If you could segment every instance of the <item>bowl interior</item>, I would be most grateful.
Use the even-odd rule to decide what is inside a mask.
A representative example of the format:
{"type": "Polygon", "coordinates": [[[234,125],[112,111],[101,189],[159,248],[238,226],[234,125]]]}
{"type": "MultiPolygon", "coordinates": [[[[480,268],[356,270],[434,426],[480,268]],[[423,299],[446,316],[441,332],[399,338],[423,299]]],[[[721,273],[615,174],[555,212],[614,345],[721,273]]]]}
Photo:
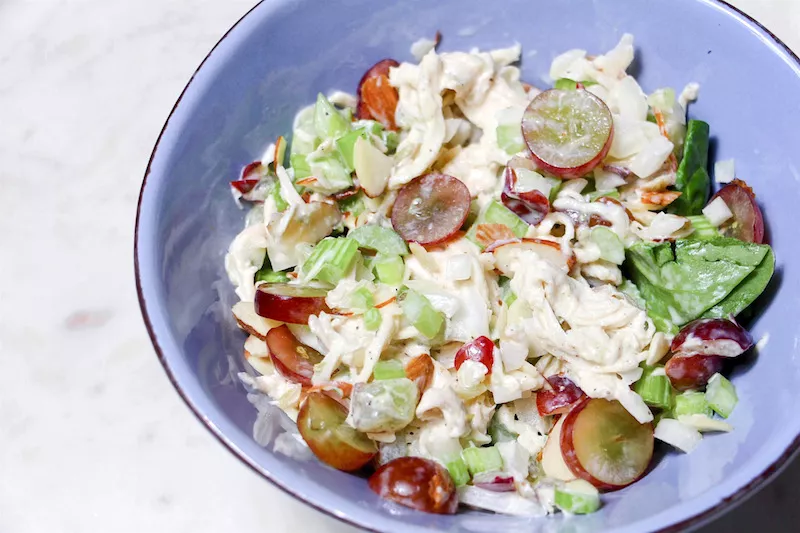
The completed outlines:
{"type": "Polygon", "coordinates": [[[224,38],[199,70],[176,107],[156,148],[142,194],[137,232],[138,279],[145,317],[163,363],[186,401],[221,440],[255,469],[307,502],[369,529],[417,531],[431,526],[451,531],[493,531],[509,527],[535,531],[638,531],[658,529],[689,520],[721,504],[738,500],[792,445],[800,429],[800,343],[793,313],[800,295],[793,239],[800,196],[800,108],[795,99],[800,90],[797,61],[755,24],[714,0],[563,0],[556,2],[461,0],[433,2],[418,0],[400,2],[277,0],[261,3],[224,38]],[[366,67],[387,56],[410,61],[409,45],[420,37],[432,37],[438,29],[444,36],[440,50],[501,47],[522,43],[524,80],[545,87],[551,59],[571,47],[601,53],[613,47],[625,31],[636,35],[635,73],[646,92],[668,85],[680,90],[690,80],[701,83],[700,98],[689,114],[711,123],[713,159],[736,158],[737,174],[756,189],[779,264],[771,289],[758,305],[763,312],[751,325],[755,338],[770,337],[754,362],[733,376],[741,400],[730,421],[737,429],[731,434],[710,436],[689,456],[667,453],[648,476],[630,488],[607,496],[602,512],[583,518],[525,519],[470,511],[448,518],[412,512],[380,501],[360,478],[336,472],[315,462],[288,457],[257,445],[251,436],[256,413],[234,373],[241,369],[243,337],[228,312],[235,298],[223,270],[226,247],[242,226],[244,214],[230,198],[228,183],[248,161],[255,160],[277,135],[290,133],[294,111],[314,100],[316,93],[339,89],[352,92],[366,67]]]}

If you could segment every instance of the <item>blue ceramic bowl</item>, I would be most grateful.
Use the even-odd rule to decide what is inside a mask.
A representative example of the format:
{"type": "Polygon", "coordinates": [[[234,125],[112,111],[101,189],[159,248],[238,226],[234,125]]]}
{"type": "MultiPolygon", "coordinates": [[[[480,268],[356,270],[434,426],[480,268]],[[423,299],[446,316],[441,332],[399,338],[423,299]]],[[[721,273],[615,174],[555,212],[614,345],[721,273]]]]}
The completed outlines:
{"type": "Polygon", "coordinates": [[[700,524],[745,498],[782,467],[800,444],[800,337],[797,332],[800,256],[795,239],[800,201],[800,66],[797,58],[760,25],[718,0],[561,0],[557,2],[522,0],[369,1],[274,0],[258,4],[217,45],[189,83],[173,111],[156,146],[142,188],[137,223],[135,258],[140,302],[157,354],[185,402],[231,452],[283,489],[319,509],[345,521],[374,531],[520,531],[623,532],[682,529],[700,524]],[[741,400],[731,419],[735,432],[708,437],[692,455],[667,454],[647,477],[627,489],[607,495],[602,511],[588,517],[525,519],[469,511],[453,516],[428,515],[386,504],[370,492],[364,480],[310,461],[297,461],[258,446],[251,436],[256,413],[232,372],[240,368],[243,336],[228,317],[233,295],[223,269],[223,253],[242,225],[244,214],[232,202],[227,183],[275,137],[289,132],[294,111],[334,87],[353,91],[365,68],[386,56],[409,61],[409,45],[418,38],[443,32],[443,50],[500,47],[520,41],[524,48],[523,73],[526,80],[543,86],[553,56],[576,46],[598,52],[610,49],[625,31],[635,34],[637,42],[636,74],[645,90],[699,81],[702,95],[690,114],[711,123],[716,159],[736,158],[738,174],[757,190],[778,258],[778,269],[760,315],[751,325],[756,339],[769,334],[769,342],[753,363],[733,376],[741,400]]]}

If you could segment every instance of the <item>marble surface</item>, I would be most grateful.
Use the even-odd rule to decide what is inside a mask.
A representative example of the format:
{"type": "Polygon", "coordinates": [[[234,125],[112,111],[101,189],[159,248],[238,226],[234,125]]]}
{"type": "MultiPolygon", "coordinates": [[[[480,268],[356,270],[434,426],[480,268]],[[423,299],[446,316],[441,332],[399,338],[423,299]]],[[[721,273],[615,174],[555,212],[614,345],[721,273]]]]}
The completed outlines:
{"type": "MultiPolygon", "coordinates": [[[[133,279],[132,249],[135,206],[144,169],[156,137],[180,90],[212,45],[251,5],[254,0],[0,0],[0,247],[2,251],[0,304],[0,532],[217,532],[354,531],[283,494],[235,459],[201,426],[173,390],[155,356],[141,320],[133,279]]],[[[709,533],[736,531],[790,531],[800,518],[800,460],[760,494],[702,531],[709,533]]],[[[735,0],[735,4],[758,18],[796,50],[800,50],[800,3],[795,0],[735,0]]]]}

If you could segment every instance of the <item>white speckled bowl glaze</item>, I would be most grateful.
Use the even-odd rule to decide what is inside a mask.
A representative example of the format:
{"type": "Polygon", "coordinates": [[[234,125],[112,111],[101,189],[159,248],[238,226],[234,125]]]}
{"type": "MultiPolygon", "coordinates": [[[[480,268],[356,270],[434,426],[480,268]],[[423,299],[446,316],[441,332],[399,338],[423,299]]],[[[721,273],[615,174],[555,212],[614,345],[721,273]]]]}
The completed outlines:
{"type": "Polygon", "coordinates": [[[784,464],[797,447],[800,424],[800,342],[797,332],[798,287],[795,215],[800,204],[800,69],[797,58],[765,29],[719,0],[563,0],[552,2],[526,0],[398,1],[341,0],[336,2],[274,0],[258,4],[222,40],[204,62],[177,103],[154,150],[142,190],[138,215],[135,258],[141,307],[156,350],[173,383],[194,412],[232,452],[285,491],[342,520],[374,531],[452,531],[608,532],[675,531],[697,526],[750,495],[784,464]],[[242,225],[244,213],[232,203],[227,182],[279,134],[289,134],[294,111],[333,87],[353,91],[364,70],[382,57],[410,60],[409,45],[419,37],[430,37],[439,29],[444,37],[441,50],[499,47],[521,42],[525,80],[545,87],[550,60],[561,51],[577,47],[600,53],[610,49],[625,31],[635,34],[638,57],[633,69],[645,90],[697,81],[702,85],[701,96],[689,113],[712,124],[712,158],[736,158],[738,174],[757,190],[779,264],[770,289],[756,305],[758,317],[749,323],[756,338],[770,335],[766,347],[733,375],[741,400],[730,421],[737,429],[731,434],[709,436],[691,456],[667,452],[642,481],[605,497],[602,511],[586,517],[525,519],[471,511],[452,516],[425,515],[378,500],[361,478],[338,472],[313,461],[297,461],[258,446],[251,436],[256,413],[231,371],[242,367],[242,335],[228,313],[234,297],[223,268],[223,252],[242,225]]]}

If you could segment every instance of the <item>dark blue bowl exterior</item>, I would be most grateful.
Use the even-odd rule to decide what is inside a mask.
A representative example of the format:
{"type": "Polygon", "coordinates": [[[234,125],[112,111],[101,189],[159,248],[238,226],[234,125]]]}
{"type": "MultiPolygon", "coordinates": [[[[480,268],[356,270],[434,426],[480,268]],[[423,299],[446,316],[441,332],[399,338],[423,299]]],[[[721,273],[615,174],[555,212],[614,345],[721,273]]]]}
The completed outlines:
{"type": "Polygon", "coordinates": [[[528,531],[641,531],[694,525],[742,498],[784,463],[795,447],[800,428],[800,345],[794,313],[800,295],[793,238],[800,195],[800,100],[800,70],[796,58],[754,23],[716,0],[563,0],[557,3],[473,0],[430,2],[420,0],[376,3],[365,0],[338,1],[265,1],[254,8],[215,48],[187,87],[163,131],[152,158],[140,198],[136,243],[137,279],[145,321],[168,374],[190,407],[234,453],[285,490],[333,515],[366,528],[383,531],[436,529],[479,532],[519,528],[528,531]],[[353,91],[365,68],[384,57],[410,60],[409,45],[419,37],[431,37],[438,29],[444,35],[441,50],[499,47],[522,43],[525,80],[545,87],[550,60],[561,51],[577,47],[600,53],[612,47],[624,31],[636,35],[638,59],[635,73],[646,90],[698,81],[702,95],[689,114],[711,124],[716,159],[736,158],[737,175],[756,188],[778,256],[778,268],[771,292],[758,305],[764,310],[752,325],[756,339],[768,334],[770,340],[753,365],[734,377],[741,401],[731,420],[736,429],[732,434],[710,436],[691,456],[669,454],[638,484],[608,496],[602,512],[582,518],[525,519],[472,512],[450,517],[431,516],[392,506],[373,496],[363,480],[311,462],[296,461],[258,446],[251,437],[255,413],[234,373],[242,368],[242,335],[231,320],[229,309],[235,298],[224,273],[223,258],[229,242],[242,226],[244,214],[232,202],[227,183],[277,135],[290,133],[293,113],[321,93],[336,88],[353,91]]]}

